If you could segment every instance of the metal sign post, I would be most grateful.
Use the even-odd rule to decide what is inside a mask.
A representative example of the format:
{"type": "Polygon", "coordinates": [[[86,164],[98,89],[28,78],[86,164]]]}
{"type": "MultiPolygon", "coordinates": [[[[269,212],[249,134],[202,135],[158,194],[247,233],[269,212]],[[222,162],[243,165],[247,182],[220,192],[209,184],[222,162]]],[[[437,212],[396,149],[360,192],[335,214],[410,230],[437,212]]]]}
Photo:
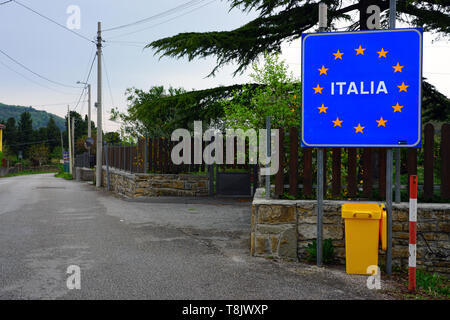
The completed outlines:
{"type": "MultiPolygon", "coordinates": [[[[392,264],[392,198],[393,148],[421,147],[422,60],[423,31],[419,28],[389,30],[366,30],[354,32],[343,32],[302,34],[302,92],[301,143],[303,147],[318,147],[317,198],[317,265],[321,264],[322,245],[323,163],[324,155],[323,148],[330,147],[366,147],[387,148],[386,179],[386,195],[388,222],[387,274],[391,272],[392,264]]],[[[391,1],[391,27],[395,27],[395,1],[391,1]]],[[[324,24],[323,5],[318,8],[321,31],[324,24]]],[[[378,26],[376,19],[372,26],[378,26]]]]}
{"type": "Polygon", "coordinates": [[[105,162],[106,168],[107,186],[107,191],[110,191],[110,178],[109,167],[108,150],[108,144],[105,140],[104,142],[105,152],[105,162]]]}
{"type": "MultiPolygon", "coordinates": [[[[387,149],[386,164],[386,198],[387,220],[387,241],[386,264],[386,273],[391,276],[392,272],[392,196],[393,154],[393,148],[387,149]]],[[[396,0],[390,0],[389,15],[389,29],[395,29],[396,5],[396,0]]],[[[396,195],[398,198],[400,190],[397,190],[398,185],[396,183],[396,195]]],[[[400,172],[399,171],[399,165],[397,165],[396,171],[400,172]]],[[[421,121],[420,117],[421,115],[419,113],[419,121],[421,121]]],[[[421,129],[420,132],[421,135],[421,129]]]]}
{"type": "MultiPolygon", "coordinates": [[[[270,159],[271,153],[271,120],[270,116],[266,116],[266,138],[267,148],[266,146],[267,154],[267,159],[270,159]]],[[[267,170],[265,178],[265,185],[266,183],[265,189],[266,195],[265,195],[267,199],[270,199],[270,166],[270,162],[269,162],[265,165],[267,166],[267,170]]]]}
{"type": "Polygon", "coordinates": [[[301,142],[304,147],[373,147],[380,148],[421,147],[422,43],[422,29],[404,29],[302,34],[302,119],[301,142]]]}
{"type": "MultiPolygon", "coordinates": [[[[323,241],[323,200],[324,196],[323,192],[324,186],[324,148],[317,148],[317,180],[316,184],[317,186],[316,190],[317,206],[317,223],[316,256],[316,260],[317,266],[321,267],[322,265],[323,249],[322,251],[323,241]]],[[[327,27],[327,5],[324,3],[319,3],[319,31],[324,32],[327,27]]]]}

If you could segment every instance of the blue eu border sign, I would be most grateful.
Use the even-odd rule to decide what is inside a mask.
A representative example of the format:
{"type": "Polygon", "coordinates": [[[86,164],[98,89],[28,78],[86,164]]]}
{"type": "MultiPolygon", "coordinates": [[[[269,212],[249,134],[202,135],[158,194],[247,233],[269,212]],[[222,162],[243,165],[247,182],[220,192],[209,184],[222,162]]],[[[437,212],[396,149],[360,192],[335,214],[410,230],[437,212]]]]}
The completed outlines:
{"type": "Polygon", "coordinates": [[[301,145],[307,147],[421,147],[422,58],[422,29],[397,29],[389,30],[302,34],[302,114],[301,145]]]}

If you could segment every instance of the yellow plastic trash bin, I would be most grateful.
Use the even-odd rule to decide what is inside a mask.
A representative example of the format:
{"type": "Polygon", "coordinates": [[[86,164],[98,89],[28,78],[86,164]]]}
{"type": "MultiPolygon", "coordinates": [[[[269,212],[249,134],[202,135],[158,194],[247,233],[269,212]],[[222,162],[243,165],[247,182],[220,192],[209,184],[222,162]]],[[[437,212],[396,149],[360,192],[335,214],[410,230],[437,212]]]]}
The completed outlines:
{"type": "Polygon", "coordinates": [[[346,261],[346,272],[349,274],[371,274],[372,272],[366,269],[372,265],[378,266],[378,255],[379,239],[380,221],[383,209],[378,204],[366,203],[347,203],[342,206],[342,218],[345,219],[345,239],[346,261]]]}

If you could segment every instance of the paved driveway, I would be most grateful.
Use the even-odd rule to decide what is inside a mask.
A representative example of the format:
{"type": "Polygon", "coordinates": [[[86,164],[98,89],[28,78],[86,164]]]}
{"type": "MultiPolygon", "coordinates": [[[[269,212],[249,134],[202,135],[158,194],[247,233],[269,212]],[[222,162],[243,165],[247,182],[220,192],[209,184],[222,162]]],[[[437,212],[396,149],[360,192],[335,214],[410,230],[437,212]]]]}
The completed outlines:
{"type": "Polygon", "coordinates": [[[131,200],[124,200],[102,191],[96,191],[92,185],[55,178],[50,174],[0,178],[0,299],[226,299],[377,299],[385,297],[376,292],[365,289],[366,277],[358,276],[349,277],[340,270],[326,270],[297,263],[279,263],[249,256],[250,202],[237,200],[164,198],[131,200]],[[78,265],[81,270],[81,290],[69,290],[66,285],[68,265],[78,265]]]}

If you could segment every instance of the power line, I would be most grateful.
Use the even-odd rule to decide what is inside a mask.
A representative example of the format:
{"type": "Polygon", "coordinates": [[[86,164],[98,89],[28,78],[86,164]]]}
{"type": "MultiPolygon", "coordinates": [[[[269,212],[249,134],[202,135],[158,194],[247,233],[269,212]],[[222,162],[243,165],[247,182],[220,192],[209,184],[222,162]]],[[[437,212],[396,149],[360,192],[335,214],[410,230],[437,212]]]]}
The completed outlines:
{"type": "MultiPolygon", "coordinates": [[[[58,103],[42,104],[38,105],[34,104],[32,105],[33,107],[46,106],[58,106],[62,105],[63,106],[67,106],[67,104],[77,103],[77,101],[71,101],[69,102],[58,103]]],[[[84,101],[80,101],[83,102],[87,102],[87,100],[82,100],[84,101]]]]}
{"type": "Polygon", "coordinates": [[[142,29],[127,33],[111,37],[110,39],[114,39],[122,37],[140,32],[156,27],[165,23],[169,22],[186,15],[204,7],[216,1],[217,0],[212,0],[202,5],[184,13],[176,16],[172,18],[150,26],[142,29]]]}
{"type": "MultiPolygon", "coordinates": [[[[92,60],[88,74],[86,78],[86,82],[85,80],[84,83],[88,83],[92,70],[93,66],[97,56],[95,54],[92,60]]],[[[83,89],[76,105],[73,111],[75,111],[78,106],[85,91],[87,86],[85,85],[83,88],[83,89]]]]}
{"type": "Polygon", "coordinates": [[[168,10],[162,12],[147,18],[142,19],[134,22],[119,26],[110,28],[108,29],[104,29],[103,32],[106,32],[120,29],[125,28],[144,23],[172,14],[180,10],[183,10],[202,2],[206,0],[191,0],[191,1],[168,10]]]}
{"type": "Polygon", "coordinates": [[[42,79],[43,79],[47,81],[64,87],[75,88],[79,88],[78,86],[74,86],[61,83],[50,79],[37,73],[26,66],[12,57],[2,50],[0,48],[0,53],[1,53],[9,59],[23,68],[42,79]]]}
{"type": "Polygon", "coordinates": [[[25,79],[37,85],[55,92],[66,95],[76,95],[73,93],[69,93],[61,91],[58,90],[40,83],[31,79],[19,72],[10,67],[1,61],[0,60],[0,64],[1,64],[6,68],[11,71],[19,75],[25,79]]]}
{"type": "Polygon", "coordinates": [[[75,30],[70,29],[54,20],[46,16],[27,6],[16,0],[11,0],[15,3],[32,12],[47,20],[72,33],[83,39],[93,43],[95,43],[94,41],[86,37],[81,34],[74,31],[75,30]]]}
{"type": "Polygon", "coordinates": [[[59,141],[59,139],[47,139],[49,140],[45,140],[32,142],[17,144],[8,144],[8,146],[19,146],[26,145],[39,144],[47,142],[59,141]]]}
{"type": "Polygon", "coordinates": [[[9,1],[5,1],[1,3],[0,4],[1,5],[3,5],[13,1],[14,0],[7,0],[9,1]]]}
{"type": "Polygon", "coordinates": [[[109,91],[112,105],[113,109],[115,105],[114,103],[113,96],[111,88],[110,80],[107,69],[106,60],[104,56],[104,54],[102,54],[104,67],[105,67],[105,72],[107,80],[107,85],[108,83],[109,91]]]}

